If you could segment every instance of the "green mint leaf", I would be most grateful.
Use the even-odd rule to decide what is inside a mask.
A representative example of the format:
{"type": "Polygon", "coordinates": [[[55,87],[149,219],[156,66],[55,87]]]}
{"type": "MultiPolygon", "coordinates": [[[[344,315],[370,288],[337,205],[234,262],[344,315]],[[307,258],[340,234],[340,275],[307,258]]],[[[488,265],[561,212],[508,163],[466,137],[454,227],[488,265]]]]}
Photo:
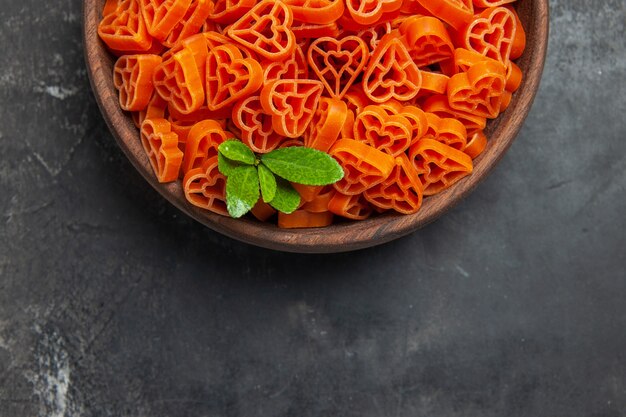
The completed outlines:
{"type": "Polygon", "coordinates": [[[269,204],[277,210],[287,214],[291,214],[299,207],[301,199],[299,194],[289,182],[280,178],[276,178],[277,187],[275,196],[274,197],[269,204]]]}
{"type": "Polygon", "coordinates": [[[301,147],[287,147],[289,148],[278,149],[261,156],[261,160],[274,174],[291,182],[306,185],[311,185],[315,186],[332,184],[343,178],[344,172],[341,166],[328,154],[311,148],[301,147]]]}
{"type": "Polygon", "coordinates": [[[229,176],[233,169],[237,168],[237,167],[241,166],[241,164],[237,162],[231,160],[225,157],[222,153],[218,153],[218,168],[221,174],[222,174],[227,177],[229,176]]]}
{"type": "Polygon", "coordinates": [[[228,177],[226,185],[226,191],[227,209],[232,218],[237,218],[242,217],[255,205],[259,198],[259,180],[256,166],[243,165],[233,169],[228,177]]]}
{"type": "Polygon", "coordinates": [[[265,165],[261,164],[258,167],[259,180],[263,201],[267,203],[271,202],[275,197],[277,185],[275,176],[265,165]]]}
{"type": "Polygon", "coordinates": [[[254,154],[250,148],[242,142],[234,140],[227,140],[219,145],[218,150],[221,153],[227,158],[233,161],[239,162],[244,164],[253,165],[255,164],[256,158],[254,154]]]}

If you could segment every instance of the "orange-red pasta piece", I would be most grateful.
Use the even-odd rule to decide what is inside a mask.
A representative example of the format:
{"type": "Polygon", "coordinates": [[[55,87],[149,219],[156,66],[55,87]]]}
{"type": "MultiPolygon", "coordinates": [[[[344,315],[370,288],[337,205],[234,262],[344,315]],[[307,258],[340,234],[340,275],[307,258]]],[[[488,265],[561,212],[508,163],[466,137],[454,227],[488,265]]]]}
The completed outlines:
{"type": "Polygon", "coordinates": [[[111,49],[117,51],[148,51],[152,45],[152,37],[148,32],[139,2],[139,0],[119,0],[115,6],[108,2],[105,10],[105,14],[98,27],[98,32],[99,36],[106,44],[111,49]]]}
{"type": "Polygon", "coordinates": [[[146,119],[143,123],[141,129],[141,142],[159,182],[170,182],[176,180],[178,176],[183,157],[183,154],[178,147],[178,139],[177,134],[171,131],[171,125],[166,119],[146,119]]]}
{"type": "Polygon", "coordinates": [[[422,184],[418,174],[407,156],[403,153],[395,159],[395,166],[389,177],[382,182],[370,188],[364,192],[364,196],[370,203],[379,208],[386,210],[391,209],[403,214],[412,214],[417,212],[420,208],[422,204],[423,194],[422,184]]]}
{"type": "Polygon", "coordinates": [[[471,158],[462,151],[453,148],[438,141],[430,139],[420,139],[416,144],[411,147],[409,157],[413,164],[422,182],[424,195],[431,195],[440,192],[454,184],[472,172],[473,166],[471,158]]]}
{"type": "Polygon", "coordinates": [[[155,69],[161,62],[161,57],[157,55],[145,54],[138,55],[125,55],[119,58],[114,66],[113,78],[115,87],[119,92],[119,102],[122,109],[128,111],[140,111],[145,110],[148,105],[154,91],[153,80],[153,76],[155,69]]]}
{"type": "Polygon", "coordinates": [[[218,157],[215,156],[204,161],[202,167],[193,169],[186,173],[182,182],[185,197],[192,205],[224,216],[228,216],[225,194],[226,178],[219,170],[218,165],[218,157]]]}

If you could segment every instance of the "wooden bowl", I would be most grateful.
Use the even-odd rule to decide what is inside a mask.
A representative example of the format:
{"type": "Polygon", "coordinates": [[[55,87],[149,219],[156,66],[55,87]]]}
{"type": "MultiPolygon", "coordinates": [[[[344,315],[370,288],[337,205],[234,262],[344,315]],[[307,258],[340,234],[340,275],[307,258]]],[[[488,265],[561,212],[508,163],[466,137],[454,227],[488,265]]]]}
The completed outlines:
{"type": "Polygon", "coordinates": [[[543,68],[547,46],[549,21],[548,0],[517,0],[517,11],[527,33],[527,47],[523,55],[517,62],[524,74],[524,80],[519,90],[514,94],[509,108],[495,120],[488,122],[486,133],[490,139],[486,149],[476,160],[473,173],[450,188],[436,195],[425,198],[419,212],[413,215],[403,215],[388,213],[358,222],[344,222],[319,229],[280,229],[274,224],[262,223],[252,219],[233,219],[196,208],[186,201],[180,182],[161,184],[157,181],[140,142],[137,129],[129,116],[120,109],[117,92],[113,86],[112,69],[115,61],[98,37],[97,30],[105,0],[84,0],[84,44],[88,73],[95,96],[105,119],[117,142],[134,166],[153,187],[180,210],[212,229],[225,235],[251,244],[278,250],[306,253],[324,253],[348,251],[382,244],[411,233],[438,218],[471,192],[489,173],[512,143],[526,118],[538,88],[543,68]]]}

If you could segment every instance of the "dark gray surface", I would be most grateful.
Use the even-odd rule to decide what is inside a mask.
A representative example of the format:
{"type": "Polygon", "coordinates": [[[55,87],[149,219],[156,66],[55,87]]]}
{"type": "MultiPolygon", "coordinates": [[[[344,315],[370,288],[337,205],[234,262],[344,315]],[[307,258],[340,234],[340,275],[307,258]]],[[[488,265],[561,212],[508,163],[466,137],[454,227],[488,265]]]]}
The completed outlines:
{"type": "Polygon", "coordinates": [[[549,57],[541,90],[521,135],[493,174],[460,206],[424,230],[382,247],[342,255],[304,256],[262,250],[224,238],[183,217],[143,181],[115,145],[90,94],[81,52],[80,1],[3,0],[0,9],[0,252],[0,417],[150,416],[340,416],[535,417],[626,416],[626,262],[626,133],[624,1],[552,0],[552,30],[549,57]]]}

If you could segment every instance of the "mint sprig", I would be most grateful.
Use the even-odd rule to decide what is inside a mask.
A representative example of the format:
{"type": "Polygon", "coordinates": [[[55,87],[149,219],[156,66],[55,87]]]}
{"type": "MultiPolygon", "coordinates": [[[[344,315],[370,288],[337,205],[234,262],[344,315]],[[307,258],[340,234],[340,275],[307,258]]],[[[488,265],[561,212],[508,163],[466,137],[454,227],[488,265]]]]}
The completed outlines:
{"type": "Polygon", "coordinates": [[[259,164],[258,169],[259,183],[263,200],[264,202],[269,203],[275,198],[277,190],[277,181],[273,173],[263,164],[259,164]]]}
{"type": "Polygon", "coordinates": [[[218,169],[224,176],[229,177],[232,171],[236,168],[242,165],[223,156],[222,152],[218,152],[218,169]]]}
{"type": "Polygon", "coordinates": [[[218,149],[218,169],[226,178],[226,196],[228,213],[234,218],[241,217],[251,210],[262,195],[264,202],[269,204],[277,210],[287,214],[294,212],[300,206],[301,198],[299,194],[289,182],[317,186],[332,184],[343,178],[344,172],[341,166],[328,154],[311,148],[297,147],[278,149],[262,155],[255,155],[249,147],[242,142],[234,139],[223,142],[218,149]]]}
{"type": "Polygon", "coordinates": [[[276,194],[273,200],[268,203],[273,207],[273,208],[286,214],[292,214],[300,205],[301,197],[289,182],[279,177],[277,180],[276,194]]]}
{"type": "Polygon", "coordinates": [[[344,171],[340,165],[331,157],[327,154],[310,148],[302,147],[288,147],[270,152],[261,156],[261,162],[277,175],[289,181],[304,185],[319,186],[336,182],[343,178],[344,171]]]}
{"type": "Polygon", "coordinates": [[[251,165],[245,165],[233,169],[227,178],[226,187],[226,191],[227,209],[232,218],[240,218],[253,208],[259,198],[259,180],[256,167],[251,165]]]}
{"type": "Polygon", "coordinates": [[[256,159],[255,155],[249,147],[242,142],[235,140],[228,140],[219,145],[219,152],[223,154],[223,156],[230,160],[241,163],[251,165],[255,164],[256,159]]]}

